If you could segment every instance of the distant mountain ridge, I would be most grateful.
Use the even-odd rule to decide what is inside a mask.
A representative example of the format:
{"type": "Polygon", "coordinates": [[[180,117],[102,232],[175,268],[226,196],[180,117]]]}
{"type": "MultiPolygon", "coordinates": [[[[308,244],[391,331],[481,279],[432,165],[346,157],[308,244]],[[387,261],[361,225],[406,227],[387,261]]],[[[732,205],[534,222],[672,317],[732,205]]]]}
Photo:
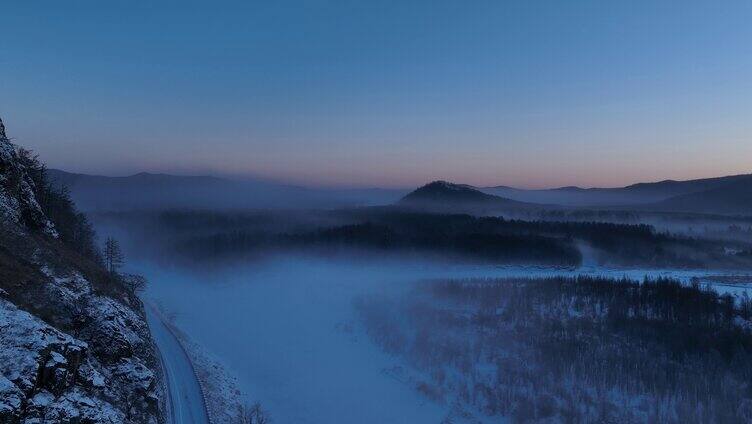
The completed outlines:
{"type": "Polygon", "coordinates": [[[564,187],[552,189],[528,190],[502,186],[479,188],[485,193],[497,195],[520,201],[557,204],[575,207],[616,207],[630,209],[640,209],[682,212],[752,214],[752,203],[743,200],[752,193],[752,174],[737,175],[682,181],[667,180],[651,183],[638,183],[618,188],[594,188],[564,187]],[[716,202],[719,207],[706,203],[711,199],[712,195],[712,202],[716,202]]]}
{"type": "Polygon", "coordinates": [[[683,181],[666,180],[652,183],[638,183],[618,188],[583,188],[570,186],[551,189],[527,190],[505,186],[479,187],[442,181],[434,181],[413,191],[398,189],[318,189],[253,180],[243,181],[211,176],[179,176],[167,174],[140,173],[123,177],[94,176],[50,169],[47,174],[56,185],[69,187],[74,201],[86,211],[152,209],[182,209],[329,208],[359,206],[371,206],[395,204],[407,207],[463,212],[486,211],[497,209],[526,209],[546,207],[585,208],[752,215],[752,174],[747,174],[683,181]]]}
{"type": "Polygon", "coordinates": [[[184,183],[188,182],[196,184],[221,184],[229,181],[217,177],[209,176],[178,176],[169,174],[141,172],[133,175],[117,177],[71,173],[55,169],[48,169],[47,173],[51,180],[58,184],[64,185],[70,189],[73,189],[79,185],[88,185],[95,184],[110,185],[155,184],[167,184],[184,183]]]}
{"type": "Polygon", "coordinates": [[[319,189],[274,183],[261,180],[235,180],[212,176],[180,176],[168,174],[142,173],[121,177],[100,176],[66,172],[61,170],[49,169],[48,176],[57,187],[64,186],[70,190],[72,198],[81,209],[88,211],[179,209],[209,209],[324,208],[389,204],[399,199],[408,190],[376,189],[319,189]]]}

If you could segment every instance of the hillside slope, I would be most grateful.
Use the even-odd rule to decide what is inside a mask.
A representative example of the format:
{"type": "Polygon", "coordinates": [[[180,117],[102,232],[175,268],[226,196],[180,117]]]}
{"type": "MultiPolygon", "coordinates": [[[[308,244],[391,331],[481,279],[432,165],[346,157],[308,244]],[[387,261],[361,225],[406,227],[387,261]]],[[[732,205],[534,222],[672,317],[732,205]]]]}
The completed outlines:
{"type": "Polygon", "coordinates": [[[740,179],[725,185],[707,190],[673,197],[653,205],[655,209],[663,211],[705,213],[729,214],[752,215],[752,176],[747,176],[750,178],[740,179]]]}
{"type": "Polygon", "coordinates": [[[159,380],[160,370],[140,301],[104,271],[95,256],[76,247],[77,241],[70,236],[70,228],[80,230],[81,217],[68,205],[50,205],[51,200],[38,197],[46,190],[39,186],[40,175],[32,175],[39,170],[28,166],[28,156],[10,143],[0,122],[0,212],[3,216],[0,225],[0,423],[163,423],[161,407],[163,397],[159,380]],[[55,218],[48,217],[44,210],[55,211],[55,218]],[[79,219],[65,221],[72,216],[79,219]]]}

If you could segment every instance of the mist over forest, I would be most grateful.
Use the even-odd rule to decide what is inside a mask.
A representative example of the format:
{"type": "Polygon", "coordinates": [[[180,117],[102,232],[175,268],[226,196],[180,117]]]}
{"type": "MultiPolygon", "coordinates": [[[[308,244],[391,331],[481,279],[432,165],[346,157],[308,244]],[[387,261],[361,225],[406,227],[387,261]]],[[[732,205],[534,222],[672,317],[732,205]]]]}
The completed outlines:
{"type": "Polygon", "coordinates": [[[752,1],[695,2],[513,1],[320,1],[124,2],[2,1],[0,25],[0,424],[752,424],[752,1]]]}
{"type": "Polygon", "coordinates": [[[244,395],[259,401],[281,422],[322,422],[333,416],[357,422],[606,422],[742,422],[752,418],[745,373],[752,346],[750,303],[745,287],[752,268],[752,218],[736,215],[518,205],[474,193],[437,193],[430,187],[430,195],[414,200],[419,190],[401,200],[378,206],[312,208],[290,203],[284,208],[244,209],[230,208],[188,209],[176,206],[162,209],[93,211],[89,214],[99,232],[119,239],[132,268],[152,280],[146,296],[198,343],[208,347],[237,376],[244,395]]]}
{"type": "MultiPolygon", "coordinates": [[[[40,209],[18,217],[39,234],[31,238],[11,228],[2,238],[13,300],[98,345],[81,322],[100,319],[148,328],[158,350],[139,353],[155,371],[160,369],[152,355],[161,355],[163,387],[152,370],[142,395],[189,414],[229,423],[320,423],[324,422],[401,423],[587,422],[727,423],[751,421],[752,302],[748,293],[752,278],[752,213],[729,213],[725,206],[710,213],[654,207],[677,196],[690,196],[694,190],[721,190],[746,176],[678,183],[658,183],[586,192],[610,202],[623,192],[651,193],[638,203],[585,205],[580,197],[557,203],[536,203],[542,193],[515,199],[492,194],[498,191],[438,180],[412,190],[327,190],[233,182],[216,178],[142,174],[131,177],[98,177],[50,171],[29,151],[18,150],[13,160],[21,164],[30,192],[40,209]],[[77,265],[73,274],[54,274],[45,266],[54,288],[63,292],[63,307],[36,292],[17,291],[29,271],[25,257],[8,253],[11,245],[38,252],[52,227],[62,260],[77,265]],[[135,316],[86,317],[74,307],[85,277],[98,284],[97,291],[132,306],[135,316]]],[[[102,358],[119,365],[130,351],[141,352],[123,340],[102,358]]],[[[576,189],[556,189],[557,196],[576,189]]]]}

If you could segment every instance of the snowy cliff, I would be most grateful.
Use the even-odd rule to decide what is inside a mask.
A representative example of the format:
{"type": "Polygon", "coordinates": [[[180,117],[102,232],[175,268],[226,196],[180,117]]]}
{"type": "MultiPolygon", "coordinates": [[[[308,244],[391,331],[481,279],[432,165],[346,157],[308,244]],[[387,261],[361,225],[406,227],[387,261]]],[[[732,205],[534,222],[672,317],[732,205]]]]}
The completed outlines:
{"type": "Polygon", "coordinates": [[[162,398],[159,365],[140,301],[114,281],[94,259],[84,256],[61,240],[52,220],[46,216],[37,198],[34,183],[17,150],[10,142],[0,122],[0,423],[159,423],[163,421],[161,410],[162,398]]]}
{"type": "Polygon", "coordinates": [[[43,213],[34,195],[33,190],[34,183],[24,168],[17,152],[6,136],[4,125],[0,119],[0,216],[4,220],[42,230],[50,235],[56,235],[52,224],[43,213]]]}

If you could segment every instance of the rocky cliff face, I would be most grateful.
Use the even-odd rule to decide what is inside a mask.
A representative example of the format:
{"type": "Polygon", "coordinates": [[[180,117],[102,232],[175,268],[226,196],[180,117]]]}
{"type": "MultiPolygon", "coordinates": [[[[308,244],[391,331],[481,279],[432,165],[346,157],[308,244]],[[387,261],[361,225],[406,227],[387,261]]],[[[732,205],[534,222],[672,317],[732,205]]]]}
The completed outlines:
{"type": "Polygon", "coordinates": [[[25,170],[14,147],[7,138],[4,125],[0,119],[0,216],[5,221],[36,229],[40,229],[50,235],[55,236],[54,227],[43,213],[33,193],[34,183],[25,170]]]}
{"type": "Polygon", "coordinates": [[[23,165],[14,146],[6,139],[4,126],[0,120],[0,266],[0,423],[158,423],[163,421],[160,407],[162,399],[159,364],[139,300],[125,291],[103,271],[97,263],[81,256],[58,240],[54,224],[45,216],[34,194],[33,182],[23,165]]]}

